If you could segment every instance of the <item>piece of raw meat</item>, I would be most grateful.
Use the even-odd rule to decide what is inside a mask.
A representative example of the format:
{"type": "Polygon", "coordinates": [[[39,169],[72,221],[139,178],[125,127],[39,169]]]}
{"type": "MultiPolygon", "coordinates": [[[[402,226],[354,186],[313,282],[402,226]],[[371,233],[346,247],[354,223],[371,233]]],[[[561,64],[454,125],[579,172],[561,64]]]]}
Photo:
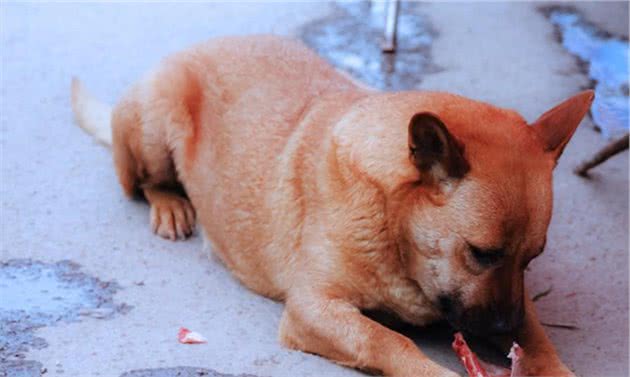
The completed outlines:
{"type": "Polygon", "coordinates": [[[505,368],[481,361],[472,351],[468,346],[461,333],[455,333],[455,338],[452,344],[453,350],[455,351],[470,377],[510,377],[523,376],[519,362],[523,354],[523,350],[514,342],[508,356],[512,361],[512,369],[505,368]]]}
{"type": "Polygon", "coordinates": [[[178,334],[178,341],[183,344],[198,344],[207,343],[207,340],[200,334],[183,327],[180,327],[178,334]]]}

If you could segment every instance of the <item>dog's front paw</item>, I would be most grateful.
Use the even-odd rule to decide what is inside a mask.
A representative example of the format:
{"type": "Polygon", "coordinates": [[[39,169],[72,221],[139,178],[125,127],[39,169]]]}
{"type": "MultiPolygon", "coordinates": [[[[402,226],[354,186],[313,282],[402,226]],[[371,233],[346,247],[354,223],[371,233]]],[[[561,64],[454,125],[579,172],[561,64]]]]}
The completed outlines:
{"type": "Polygon", "coordinates": [[[446,369],[446,370],[441,371],[439,375],[441,377],[461,377],[461,375],[450,370],[446,369]]]}
{"type": "Polygon", "coordinates": [[[431,370],[430,374],[422,374],[423,376],[440,377],[461,377],[461,375],[449,369],[441,367],[431,370]]]}
{"type": "Polygon", "coordinates": [[[576,375],[557,358],[543,358],[529,359],[525,359],[523,365],[520,365],[512,374],[519,376],[538,376],[561,377],[576,377],[576,375]]]}
{"type": "Polygon", "coordinates": [[[406,370],[401,373],[397,373],[397,375],[412,376],[442,377],[461,377],[459,374],[432,361],[427,360],[423,360],[423,362],[410,370],[406,370]]]}
{"type": "Polygon", "coordinates": [[[151,206],[150,221],[153,232],[164,238],[172,240],[184,239],[191,235],[194,229],[195,223],[195,212],[189,200],[176,194],[166,193],[161,193],[157,196],[154,196],[150,202],[151,206]]]}
{"type": "Polygon", "coordinates": [[[540,368],[532,371],[527,374],[529,376],[538,376],[561,377],[576,377],[576,375],[564,365],[557,365],[559,366],[552,367],[540,368]]]}

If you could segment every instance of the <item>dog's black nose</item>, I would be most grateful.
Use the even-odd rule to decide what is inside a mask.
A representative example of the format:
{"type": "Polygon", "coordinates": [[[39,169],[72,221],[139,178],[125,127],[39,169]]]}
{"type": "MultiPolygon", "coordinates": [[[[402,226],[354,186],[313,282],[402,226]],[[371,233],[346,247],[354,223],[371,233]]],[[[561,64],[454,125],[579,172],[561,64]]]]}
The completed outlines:
{"type": "Polygon", "coordinates": [[[447,295],[440,295],[439,298],[439,305],[440,311],[444,314],[448,314],[452,312],[454,308],[453,301],[451,297],[447,295]]]}
{"type": "Polygon", "coordinates": [[[465,311],[459,323],[465,330],[478,336],[512,334],[521,326],[522,320],[522,316],[519,310],[514,312],[500,313],[494,308],[480,307],[474,307],[465,311]]]}
{"type": "Polygon", "coordinates": [[[462,312],[462,305],[457,295],[453,294],[443,294],[438,297],[438,307],[440,311],[447,321],[449,321],[452,325],[456,325],[459,323],[462,312]]]}

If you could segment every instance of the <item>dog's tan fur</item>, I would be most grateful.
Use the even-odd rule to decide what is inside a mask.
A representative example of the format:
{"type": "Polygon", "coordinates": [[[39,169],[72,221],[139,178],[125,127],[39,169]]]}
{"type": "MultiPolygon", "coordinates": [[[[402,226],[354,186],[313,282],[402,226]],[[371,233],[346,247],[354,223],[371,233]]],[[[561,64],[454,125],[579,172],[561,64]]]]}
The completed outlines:
{"type": "MultiPolygon", "coordinates": [[[[112,147],[119,180],[126,195],[144,195],[151,205],[151,222],[155,231],[166,238],[184,238],[192,232],[196,215],[202,231],[214,246],[213,250],[247,288],[287,304],[280,326],[280,340],[286,346],[322,355],[339,363],[387,375],[410,376],[443,376],[453,374],[424,356],[411,340],[364,316],[360,310],[383,309],[412,324],[424,325],[445,317],[456,325],[482,332],[490,317],[518,323],[524,311],[524,320],[513,335],[525,350],[527,371],[536,375],[569,375],[539,323],[531,301],[524,295],[523,272],[528,262],[542,251],[551,214],[552,168],[592,101],[592,91],[581,93],[548,112],[530,127],[517,113],[450,94],[431,92],[380,93],[355,84],[298,42],[273,36],[219,38],[172,56],[127,93],[111,113],[112,147]],[[489,267],[475,259],[470,244],[482,251],[501,249],[505,256],[489,267]],[[445,293],[457,303],[458,312],[445,308],[445,293]],[[482,321],[473,327],[471,318],[482,321]]],[[[107,144],[110,122],[102,118],[103,110],[75,80],[73,84],[73,104],[79,124],[107,144]]]]}

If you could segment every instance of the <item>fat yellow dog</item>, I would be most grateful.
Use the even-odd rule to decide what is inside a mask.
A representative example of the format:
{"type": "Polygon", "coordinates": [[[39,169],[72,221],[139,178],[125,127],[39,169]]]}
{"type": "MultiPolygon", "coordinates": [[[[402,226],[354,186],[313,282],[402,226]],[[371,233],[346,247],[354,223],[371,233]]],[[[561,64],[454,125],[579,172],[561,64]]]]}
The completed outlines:
{"type": "Polygon", "coordinates": [[[260,294],[286,303],[278,334],[283,345],[323,356],[341,364],[391,376],[450,376],[455,374],[427,358],[410,339],[365,316],[362,311],[379,309],[416,326],[446,319],[456,328],[502,342],[516,340],[525,350],[523,365],[529,375],[573,375],[561,361],[542,328],[523,283],[524,267],[543,251],[552,209],[552,173],[556,162],[593,100],[593,91],[584,91],[551,109],[530,125],[516,112],[447,93],[413,91],[385,93],[366,88],[336,70],[297,41],[271,36],[217,38],[169,57],[130,90],[113,109],[93,99],[77,80],[73,81],[72,101],[78,124],[105,144],[111,144],[118,178],[126,195],[146,198],[151,207],[151,226],[158,235],[175,240],[191,235],[196,221],[215,252],[244,285],[260,294]]]}

